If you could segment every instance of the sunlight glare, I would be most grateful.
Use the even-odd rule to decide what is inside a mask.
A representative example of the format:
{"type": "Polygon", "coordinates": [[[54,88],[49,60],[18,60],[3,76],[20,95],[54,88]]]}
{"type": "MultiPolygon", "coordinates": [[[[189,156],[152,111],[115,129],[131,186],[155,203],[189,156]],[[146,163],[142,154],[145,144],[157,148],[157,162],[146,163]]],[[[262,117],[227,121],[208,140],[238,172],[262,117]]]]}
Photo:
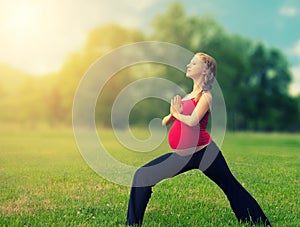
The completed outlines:
{"type": "Polygon", "coordinates": [[[38,17],[38,12],[36,8],[35,8],[33,4],[27,4],[23,3],[21,4],[15,6],[15,7],[7,19],[7,27],[11,32],[13,34],[20,39],[24,38],[24,36],[30,36],[35,30],[38,24],[38,20],[37,15],[38,17]]]}

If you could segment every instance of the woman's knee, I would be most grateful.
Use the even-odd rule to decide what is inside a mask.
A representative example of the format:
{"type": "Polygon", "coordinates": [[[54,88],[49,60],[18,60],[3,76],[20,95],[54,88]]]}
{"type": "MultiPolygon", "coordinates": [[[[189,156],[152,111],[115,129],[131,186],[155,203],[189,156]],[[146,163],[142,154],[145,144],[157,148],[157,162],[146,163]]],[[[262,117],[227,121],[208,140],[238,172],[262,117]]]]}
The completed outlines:
{"type": "Polygon", "coordinates": [[[148,168],[146,167],[141,167],[137,169],[134,175],[133,182],[133,186],[136,187],[145,187],[150,186],[152,185],[151,180],[151,174],[148,168]]]}

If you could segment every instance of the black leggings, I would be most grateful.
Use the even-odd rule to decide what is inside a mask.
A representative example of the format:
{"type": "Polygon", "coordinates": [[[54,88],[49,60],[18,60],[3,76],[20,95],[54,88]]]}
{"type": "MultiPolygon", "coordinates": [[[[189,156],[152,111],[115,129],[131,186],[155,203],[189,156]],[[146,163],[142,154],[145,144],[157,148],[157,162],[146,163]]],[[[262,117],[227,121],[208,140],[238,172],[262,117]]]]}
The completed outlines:
{"type": "Polygon", "coordinates": [[[194,169],[199,169],[222,189],[226,195],[230,203],[232,209],[239,221],[257,224],[263,224],[271,226],[267,218],[257,202],[243,187],[235,178],[232,174],[221,152],[214,142],[211,142],[207,147],[188,156],[181,156],[174,152],[165,154],[151,161],[136,171],[133,179],[127,215],[127,225],[142,225],[142,223],[146,207],[152,192],[152,187],[163,179],[170,178],[184,172],[194,169]]]}

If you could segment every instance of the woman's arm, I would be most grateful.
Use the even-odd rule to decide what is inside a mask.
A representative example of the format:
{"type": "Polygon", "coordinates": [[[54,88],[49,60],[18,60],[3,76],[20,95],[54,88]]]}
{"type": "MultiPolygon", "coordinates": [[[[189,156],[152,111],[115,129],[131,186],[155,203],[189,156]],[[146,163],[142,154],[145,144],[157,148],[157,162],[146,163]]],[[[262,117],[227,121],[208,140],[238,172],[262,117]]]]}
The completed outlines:
{"type": "Polygon", "coordinates": [[[165,116],[162,121],[162,125],[165,126],[169,124],[173,121],[174,121],[174,117],[170,114],[166,116],[165,116]]]}
{"type": "Polygon", "coordinates": [[[196,126],[200,121],[208,110],[209,110],[211,105],[212,97],[210,93],[203,93],[202,97],[201,97],[196,106],[192,114],[190,115],[184,115],[180,113],[181,103],[180,105],[181,100],[180,97],[176,96],[172,99],[171,104],[170,112],[172,115],[174,117],[185,124],[191,127],[196,126]]]}

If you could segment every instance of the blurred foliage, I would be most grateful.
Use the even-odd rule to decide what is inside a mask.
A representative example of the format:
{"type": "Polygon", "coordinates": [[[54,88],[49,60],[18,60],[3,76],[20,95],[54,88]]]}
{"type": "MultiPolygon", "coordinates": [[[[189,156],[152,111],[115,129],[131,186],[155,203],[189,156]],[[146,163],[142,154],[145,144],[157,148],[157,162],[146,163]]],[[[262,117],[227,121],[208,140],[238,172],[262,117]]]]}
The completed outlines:
{"type": "MultiPolygon", "coordinates": [[[[54,126],[58,124],[71,124],[73,98],[77,87],[81,79],[91,64],[114,49],[123,45],[146,40],[156,40],[174,43],[195,52],[205,52],[215,57],[218,63],[217,80],[222,90],[226,102],[228,118],[228,128],[232,130],[251,130],[270,131],[274,130],[299,131],[300,97],[291,97],[288,92],[288,87],[291,82],[291,75],[286,58],[280,50],[267,46],[260,42],[254,41],[236,34],[229,34],[212,18],[208,16],[204,17],[187,16],[184,9],[180,3],[171,4],[166,12],[156,16],[152,22],[153,29],[151,35],[145,35],[142,31],[125,28],[114,24],[97,28],[91,31],[85,44],[79,52],[70,55],[59,72],[41,77],[34,77],[4,65],[0,65],[0,110],[0,122],[13,122],[33,125],[43,122],[54,126]]],[[[111,107],[115,98],[126,85],[137,79],[154,76],[171,80],[183,88],[188,92],[192,87],[192,81],[186,79],[182,72],[167,66],[147,63],[128,67],[120,71],[108,82],[99,96],[96,111],[96,123],[110,127],[110,119],[111,107]]],[[[155,117],[161,117],[168,112],[169,104],[160,100],[150,99],[139,102],[132,111],[129,119],[132,124],[148,125],[149,121],[155,117]]]]}

